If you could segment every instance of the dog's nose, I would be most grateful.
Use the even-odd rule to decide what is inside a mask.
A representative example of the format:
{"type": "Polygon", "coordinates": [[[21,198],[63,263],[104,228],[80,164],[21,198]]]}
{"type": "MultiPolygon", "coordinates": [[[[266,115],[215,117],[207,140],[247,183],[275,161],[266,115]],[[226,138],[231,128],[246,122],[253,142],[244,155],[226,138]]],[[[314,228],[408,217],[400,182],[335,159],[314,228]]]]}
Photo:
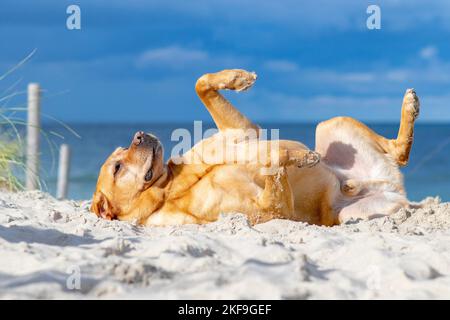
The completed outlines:
{"type": "Polygon", "coordinates": [[[135,133],[133,140],[133,144],[137,146],[139,145],[143,142],[145,135],[146,134],[142,131],[139,131],[135,133]]]}

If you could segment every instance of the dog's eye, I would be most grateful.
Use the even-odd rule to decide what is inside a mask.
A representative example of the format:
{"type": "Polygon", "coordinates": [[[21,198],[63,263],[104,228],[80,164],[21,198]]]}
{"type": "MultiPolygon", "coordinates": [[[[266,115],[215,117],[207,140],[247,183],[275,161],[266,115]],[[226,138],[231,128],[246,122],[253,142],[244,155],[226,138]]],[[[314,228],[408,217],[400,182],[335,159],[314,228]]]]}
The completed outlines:
{"type": "Polygon", "coordinates": [[[152,169],[149,169],[146,174],[144,178],[146,182],[147,181],[148,182],[149,180],[150,182],[153,176],[153,172],[152,169]]]}
{"type": "Polygon", "coordinates": [[[119,162],[115,164],[114,171],[114,175],[116,175],[121,168],[121,163],[119,162]]]}

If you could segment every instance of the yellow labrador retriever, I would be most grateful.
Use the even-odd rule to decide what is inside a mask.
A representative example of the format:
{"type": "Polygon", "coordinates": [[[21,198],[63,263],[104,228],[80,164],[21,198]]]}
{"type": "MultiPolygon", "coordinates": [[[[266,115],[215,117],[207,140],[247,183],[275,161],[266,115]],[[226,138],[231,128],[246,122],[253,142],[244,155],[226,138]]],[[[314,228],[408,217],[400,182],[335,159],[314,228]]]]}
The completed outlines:
{"type": "Polygon", "coordinates": [[[399,131],[396,139],[388,139],[377,134],[362,123],[347,117],[337,117],[321,123],[317,126],[315,152],[298,142],[285,140],[267,141],[260,138],[260,128],[245,117],[220,94],[219,90],[244,90],[252,86],[257,76],[244,70],[224,70],[217,73],[203,75],[197,82],[195,88],[198,95],[210,113],[219,130],[217,134],[200,142],[180,157],[163,162],[163,147],[155,136],[141,132],[136,133],[128,148],[117,148],[109,157],[101,168],[91,210],[102,218],[135,221],[148,225],[164,225],[213,222],[222,213],[245,213],[253,225],[276,218],[282,218],[322,225],[331,226],[352,218],[369,218],[389,214],[409,205],[404,188],[402,175],[398,167],[407,164],[413,140],[414,123],[419,113],[419,101],[413,89],[407,89],[403,101],[399,131]]]}

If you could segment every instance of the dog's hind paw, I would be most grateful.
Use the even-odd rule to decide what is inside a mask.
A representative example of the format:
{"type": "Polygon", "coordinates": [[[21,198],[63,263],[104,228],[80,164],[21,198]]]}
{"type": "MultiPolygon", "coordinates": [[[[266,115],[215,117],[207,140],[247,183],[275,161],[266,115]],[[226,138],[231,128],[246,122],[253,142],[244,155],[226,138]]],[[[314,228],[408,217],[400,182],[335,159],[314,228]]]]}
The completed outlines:
{"type": "Polygon", "coordinates": [[[420,102],[418,97],[414,89],[407,89],[404,96],[403,102],[403,106],[404,110],[410,114],[414,120],[418,117],[420,110],[420,102]]]}

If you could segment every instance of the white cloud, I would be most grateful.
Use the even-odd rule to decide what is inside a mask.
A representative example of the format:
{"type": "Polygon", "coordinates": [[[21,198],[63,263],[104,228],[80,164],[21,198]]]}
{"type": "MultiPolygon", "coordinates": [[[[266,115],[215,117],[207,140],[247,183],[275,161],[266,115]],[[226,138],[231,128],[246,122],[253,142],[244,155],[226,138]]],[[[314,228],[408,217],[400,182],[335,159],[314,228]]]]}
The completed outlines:
{"type": "Polygon", "coordinates": [[[396,82],[401,82],[406,81],[409,77],[409,73],[407,70],[401,69],[396,69],[386,72],[386,80],[396,82]]]}
{"type": "Polygon", "coordinates": [[[336,74],[336,80],[339,81],[343,80],[342,81],[358,83],[365,83],[370,82],[375,80],[375,76],[373,73],[369,72],[348,72],[346,73],[340,74],[336,74]]]}
{"type": "Polygon", "coordinates": [[[370,64],[348,70],[350,68],[322,68],[303,66],[299,68],[295,61],[283,60],[271,60],[261,63],[261,66],[256,68],[266,78],[265,71],[273,79],[266,82],[270,88],[270,82],[284,84],[286,91],[301,90],[313,91],[313,94],[331,92],[351,95],[372,94],[376,92],[387,95],[395,94],[409,87],[414,87],[435,92],[448,93],[450,82],[450,63],[439,59],[437,55],[438,49],[431,46],[421,50],[422,54],[428,58],[425,63],[416,57],[409,59],[400,65],[392,65],[382,61],[374,61],[370,64]]]}
{"type": "Polygon", "coordinates": [[[422,48],[419,53],[420,57],[426,60],[431,60],[436,58],[438,53],[438,49],[434,46],[429,46],[422,48]]]}
{"type": "Polygon", "coordinates": [[[295,72],[299,71],[299,69],[298,65],[294,62],[286,60],[270,60],[263,63],[263,67],[268,70],[270,71],[277,72],[295,72]]]}
{"type": "Polygon", "coordinates": [[[148,50],[139,55],[136,61],[136,66],[139,67],[156,66],[160,65],[167,66],[165,65],[178,66],[183,66],[187,64],[198,63],[203,61],[209,58],[208,53],[204,51],[195,49],[184,48],[179,46],[170,46],[166,47],[158,48],[148,50]]]}
{"type": "Polygon", "coordinates": [[[198,75],[202,73],[218,71],[224,69],[245,68],[251,68],[251,62],[254,59],[245,56],[222,53],[214,53],[203,50],[190,48],[177,45],[150,49],[134,57],[134,66],[139,69],[145,69],[162,68],[167,70],[167,75],[170,76],[170,71],[176,73],[186,75],[187,72],[193,72],[198,75]]]}
{"type": "MultiPolygon", "coordinates": [[[[365,122],[389,121],[398,122],[400,118],[401,105],[404,92],[400,92],[394,97],[382,95],[377,96],[376,92],[371,96],[362,96],[358,97],[349,95],[340,96],[323,94],[307,97],[299,95],[293,95],[272,91],[257,91],[250,98],[239,97],[237,105],[241,105],[245,106],[244,112],[252,119],[256,121],[268,121],[264,116],[264,109],[276,108],[277,117],[276,120],[281,121],[322,121],[337,116],[350,116],[365,122]]],[[[434,95],[419,95],[422,107],[419,121],[448,121],[450,118],[450,108],[448,108],[448,101],[450,101],[450,94],[434,95]]]]}
{"type": "Polygon", "coordinates": [[[269,92],[264,94],[264,100],[275,105],[279,108],[279,115],[283,120],[298,121],[324,120],[336,116],[340,116],[344,115],[353,116],[362,120],[377,120],[395,117],[399,113],[401,102],[401,94],[398,98],[382,97],[375,97],[371,96],[367,97],[341,96],[323,94],[310,97],[306,97],[269,92]]]}

